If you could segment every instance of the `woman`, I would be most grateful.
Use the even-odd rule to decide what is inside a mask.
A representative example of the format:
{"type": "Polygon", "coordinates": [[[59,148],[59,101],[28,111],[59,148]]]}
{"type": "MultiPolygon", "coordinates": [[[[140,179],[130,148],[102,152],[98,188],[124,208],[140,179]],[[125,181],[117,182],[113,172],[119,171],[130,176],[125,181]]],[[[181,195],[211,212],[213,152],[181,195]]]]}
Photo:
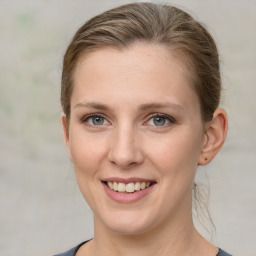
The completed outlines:
{"type": "Polygon", "coordinates": [[[63,67],[61,101],[64,113],[62,117],[63,130],[67,149],[74,166],[78,184],[85,199],[90,206],[94,214],[95,237],[60,255],[75,255],[79,256],[96,255],[131,255],[214,256],[229,255],[204,239],[194,227],[192,217],[192,194],[197,166],[208,164],[219,151],[225,140],[227,128],[227,119],[225,110],[218,108],[221,88],[218,53],[214,41],[205,28],[186,13],[174,7],[149,3],[134,3],[113,9],[93,18],[82,26],[76,33],[65,54],[63,67]]]}

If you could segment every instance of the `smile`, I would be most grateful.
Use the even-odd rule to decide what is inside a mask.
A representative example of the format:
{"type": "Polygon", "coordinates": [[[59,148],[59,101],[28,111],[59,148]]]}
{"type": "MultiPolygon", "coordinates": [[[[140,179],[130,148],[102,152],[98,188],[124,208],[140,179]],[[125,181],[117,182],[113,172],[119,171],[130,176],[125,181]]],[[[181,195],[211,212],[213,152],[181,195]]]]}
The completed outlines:
{"type": "Polygon", "coordinates": [[[116,191],[117,192],[123,192],[132,193],[136,191],[143,190],[146,188],[147,188],[153,183],[149,182],[138,182],[140,181],[135,182],[131,182],[126,184],[121,182],[114,181],[114,182],[109,181],[105,183],[107,184],[107,186],[112,190],[116,191]]]}
{"type": "Polygon", "coordinates": [[[154,188],[156,184],[156,182],[157,181],[140,178],[136,178],[136,177],[126,179],[120,178],[115,177],[117,178],[111,177],[113,178],[108,178],[102,181],[103,186],[107,195],[113,200],[117,202],[124,203],[132,203],[140,200],[150,194],[151,192],[154,188]]]}

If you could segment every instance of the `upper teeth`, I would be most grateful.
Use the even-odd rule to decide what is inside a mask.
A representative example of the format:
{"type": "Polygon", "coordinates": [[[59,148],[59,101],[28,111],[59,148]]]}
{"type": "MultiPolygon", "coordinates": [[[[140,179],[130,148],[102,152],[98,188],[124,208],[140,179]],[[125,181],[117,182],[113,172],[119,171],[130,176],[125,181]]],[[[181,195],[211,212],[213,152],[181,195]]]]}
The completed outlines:
{"type": "Polygon", "coordinates": [[[132,192],[144,189],[150,186],[150,182],[137,182],[133,183],[133,182],[127,184],[119,182],[112,182],[108,181],[107,183],[108,187],[112,189],[113,190],[120,192],[125,192],[132,193],[132,192]]]}

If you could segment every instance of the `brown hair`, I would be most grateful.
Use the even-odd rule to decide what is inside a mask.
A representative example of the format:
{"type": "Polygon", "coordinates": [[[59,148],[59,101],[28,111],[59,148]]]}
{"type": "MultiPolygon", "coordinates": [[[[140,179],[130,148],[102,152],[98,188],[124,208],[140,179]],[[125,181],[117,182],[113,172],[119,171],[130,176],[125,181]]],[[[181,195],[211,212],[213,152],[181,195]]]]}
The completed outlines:
{"type": "Polygon", "coordinates": [[[76,65],[80,57],[86,53],[108,46],[119,48],[127,47],[136,42],[143,41],[154,44],[159,44],[168,48],[186,67],[188,75],[192,85],[196,91],[200,102],[202,117],[203,121],[208,121],[212,119],[213,114],[219,104],[220,99],[221,83],[219,67],[219,60],[217,48],[212,37],[202,25],[185,12],[175,7],[167,5],[156,4],[144,2],[145,3],[134,3],[121,6],[107,11],[93,18],[87,22],[77,31],[68,47],[64,57],[63,65],[61,95],[61,103],[68,122],[70,117],[70,103],[73,87],[73,76],[76,65]]]}

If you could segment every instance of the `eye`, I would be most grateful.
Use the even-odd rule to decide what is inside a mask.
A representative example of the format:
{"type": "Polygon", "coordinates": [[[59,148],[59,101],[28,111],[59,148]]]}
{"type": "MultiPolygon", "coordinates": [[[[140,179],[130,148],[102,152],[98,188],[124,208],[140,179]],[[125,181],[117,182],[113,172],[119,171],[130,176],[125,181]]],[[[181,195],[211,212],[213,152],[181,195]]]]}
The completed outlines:
{"type": "Polygon", "coordinates": [[[82,122],[92,126],[98,126],[107,125],[108,123],[108,122],[105,117],[99,114],[93,114],[89,115],[84,118],[83,118],[82,122]]]}
{"type": "Polygon", "coordinates": [[[153,116],[148,120],[148,124],[152,126],[162,127],[165,126],[172,124],[170,123],[175,123],[175,122],[174,118],[171,117],[167,115],[161,114],[153,114],[153,116]]]}

